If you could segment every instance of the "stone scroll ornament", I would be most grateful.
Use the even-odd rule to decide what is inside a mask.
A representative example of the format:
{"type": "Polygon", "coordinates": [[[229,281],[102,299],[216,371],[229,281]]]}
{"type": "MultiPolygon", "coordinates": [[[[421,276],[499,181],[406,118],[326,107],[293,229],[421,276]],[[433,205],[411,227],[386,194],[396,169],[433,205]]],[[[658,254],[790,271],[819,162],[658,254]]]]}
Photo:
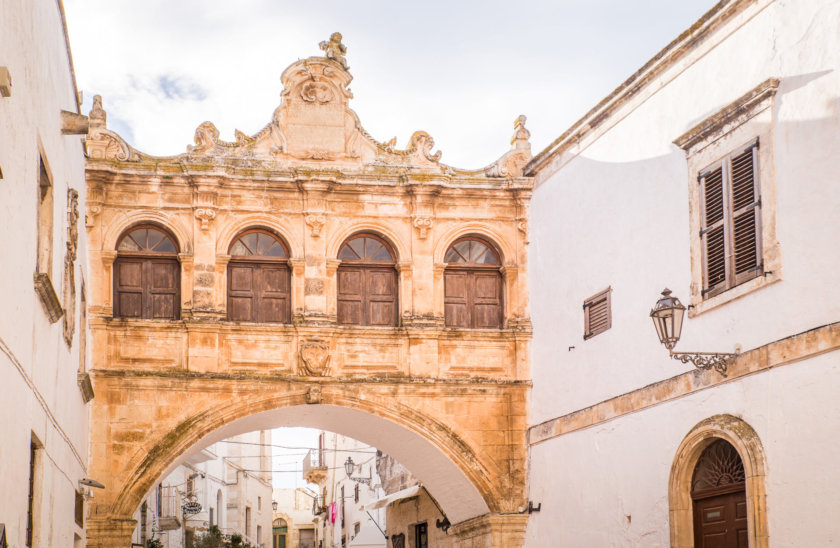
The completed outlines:
{"type": "Polygon", "coordinates": [[[329,365],[330,357],[328,344],[318,341],[312,341],[301,344],[299,352],[300,362],[299,366],[301,374],[307,376],[327,376],[329,373],[329,365]]]}

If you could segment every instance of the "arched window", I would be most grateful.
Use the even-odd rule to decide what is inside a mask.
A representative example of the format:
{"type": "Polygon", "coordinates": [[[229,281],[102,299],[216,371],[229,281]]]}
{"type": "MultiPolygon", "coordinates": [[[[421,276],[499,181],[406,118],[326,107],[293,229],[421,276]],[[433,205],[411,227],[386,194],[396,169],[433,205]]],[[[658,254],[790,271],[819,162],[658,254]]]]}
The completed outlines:
{"type": "Polygon", "coordinates": [[[489,242],[475,237],[464,237],[454,242],[447,251],[444,259],[447,264],[444,275],[444,289],[445,323],[446,327],[477,328],[501,328],[503,323],[501,262],[498,253],[489,242]]]}
{"type": "Polygon", "coordinates": [[[745,485],[746,477],[743,463],[736,449],[725,440],[719,439],[706,448],[701,455],[694,470],[691,486],[691,495],[693,503],[695,546],[719,546],[723,548],[736,548],[748,545],[748,529],[746,491],[745,485]]]}
{"type": "Polygon", "coordinates": [[[338,268],[338,307],[337,318],[339,324],[359,325],[392,326],[397,325],[397,276],[395,256],[390,246],[380,237],[370,234],[362,234],[351,237],[340,248],[338,256],[341,262],[338,268]]]}
{"type": "Polygon", "coordinates": [[[227,307],[229,320],[249,322],[280,323],[291,323],[290,272],[286,247],[276,236],[265,230],[253,229],[241,233],[232,244],[230,250],[231,258],[228,267],[227,307]]]}
{"type": "Polygon", "coordinates": [[[180,315],[180,265],[177,258],[178,249],[175,239],[161,228],[151,225],[141,225],[132,228],[120,237],[117,244],[117,256],[114,266],[114,316],[121,318],[169,319],[178,319],[180,315]]]}
{"type": "Polygon", "coordinates": [[[287,522],[281,518],[273,519],[273,548],[286,548],[286,537],[288,530],[287,522]]]}

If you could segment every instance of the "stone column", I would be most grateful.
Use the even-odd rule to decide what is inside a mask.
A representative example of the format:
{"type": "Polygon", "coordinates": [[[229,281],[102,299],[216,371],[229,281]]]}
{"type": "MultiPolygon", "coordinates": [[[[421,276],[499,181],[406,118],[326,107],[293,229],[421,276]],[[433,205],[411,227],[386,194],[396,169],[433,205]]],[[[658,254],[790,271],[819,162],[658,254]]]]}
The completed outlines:
{"type": "Polygon", "coordinates": [[[130,548],[132,543],[132,535],[137,523],[136,519],[128,518],[107,517],[109,518],[89,518],[85,525],[87,539],[86,544],[87,548],[130,548]]]}
{"type": "Polygon", "coordinates": [[[326,278],[326,245],[327,239],[322,232],[325,225],[329,229],[335,229],[327,221],[328,206],[327,197],[335,181],[327,179],[307,179],[298,181],[299,188],[303,193],[304,208],[303,219],[305,224],[304,231],[304,248],[305,252],[303,309],[305,320],[323,321],[327,320],[329,315],[326,278]]]}
{"type": "Polygon", "coordinates": [[[522,513],[520,514],[487,514],[453,525],[448,533],[455,538],[454,548],[519,548],[524,545],[528,514],[522,513]]]}

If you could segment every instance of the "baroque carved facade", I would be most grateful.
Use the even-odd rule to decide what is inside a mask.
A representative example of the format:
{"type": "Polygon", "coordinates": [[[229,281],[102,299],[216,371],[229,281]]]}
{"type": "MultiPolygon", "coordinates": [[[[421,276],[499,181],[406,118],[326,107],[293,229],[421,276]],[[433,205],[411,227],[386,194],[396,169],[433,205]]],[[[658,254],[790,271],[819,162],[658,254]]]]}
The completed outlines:
{"type": "MultiPolygon", "coordinates": [[[[462,170],[443,164],[430,134],[415,131],[404,150],[369,136],[349,106],[351,78],[338,34],[322,45],[328,56],[298,60],[284,71],[282,99],[269,124],[253,136],[237,131],[233,141],[223,141],[213,123],[202,122],[185,154],[157,158],[138,151],[108,128],[101,97],[95,98],[86,142],[88,193],[86,224],[91,251],[90,309],[97,395],[92,437],[93,473],[109,486],[92,507],[88,546],[118,546],[133,526],[130,517],[151,482],[192,445],[213,430],[257,413],[287,406],[342,406],[387,419],[425,440],[450,459],[476,495],[470,505],[443,492],[441,503],[456,525],[469,522],[470,543],[479,529],[488,544],[504,530],[509,547],[521,542],[526,517],[516,510],[525,504],[526,420],[531,329],[527,301],[526,221],[533,180],[521,173],[531,156],[524,116],[517,118],[510,152],[484,169],[462,170]],[[238,243],[248,244],[247,234],[277,242],[276,252],[264,251],[258,267],[243,266],[238,243]],[[447,279],[448,252],[459,240],[468,251],[483,245],[487,255],[460,255],[459,279],[447,279]],[[370,264],[350,240],[357,235],[385,250],[388,260],[376,255],[370,264]],[[343,292],[358,273],[364,277],[362,312],[343,292]],[[278,276],[286,280],[257,296],[248,284],[278,276]],[[141,255],[160,245],[159,232],[166,240],[166,253],[141,255]],[[341,253],[348,245],[360,253],[356,261],[341,253]],[[453,305],[450,292],[465,291],[453,305]],[[259,305],[268,316],[253,315],[259,305]]],[[[451,481],[426,477],[428,488],[451,481]]]]}

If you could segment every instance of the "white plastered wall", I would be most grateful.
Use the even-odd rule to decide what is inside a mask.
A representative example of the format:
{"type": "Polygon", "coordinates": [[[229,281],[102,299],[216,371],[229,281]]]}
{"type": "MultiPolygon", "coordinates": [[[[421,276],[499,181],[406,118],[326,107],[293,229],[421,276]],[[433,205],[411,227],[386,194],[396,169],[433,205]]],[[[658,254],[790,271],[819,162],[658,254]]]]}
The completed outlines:
{"type": "Polygon", "coordinates": [[[11,98],[0,97],[0,207],[0,342],[0,385],[2,389],[2,411],[0,415],[0,522],[5,523],[9,546],[24,546],[27,523],[30,442],[33,433],[43,445],[36,473],[35,526],[35,546],[72,546],[83,541],[83,530],[74,524],[74,492],[86,472],[88,439],[88,414],[76,381],[79,364],[79,312],[82,280],[87,278],[83,207],[85,196],[84,161],[80,135],[62,136],[60,110],[77,111],[75,90],[62,22],[60,3],[53,0],[3,0],[0,11],[0,65],[8,67],[12,80],[11,98]],[[51,324],[33,287],[33,277],[36,267],[39,154],[43,150],[53,182],[54,214],[52,268],[49,274],[60,300],[67,233],[67,192],[70,187],[78,191],[80,208],[78,254],[75,266],[76,299],[75,310],[76,328],[71,348],[64,342],[61,320],[51,324]]]}

